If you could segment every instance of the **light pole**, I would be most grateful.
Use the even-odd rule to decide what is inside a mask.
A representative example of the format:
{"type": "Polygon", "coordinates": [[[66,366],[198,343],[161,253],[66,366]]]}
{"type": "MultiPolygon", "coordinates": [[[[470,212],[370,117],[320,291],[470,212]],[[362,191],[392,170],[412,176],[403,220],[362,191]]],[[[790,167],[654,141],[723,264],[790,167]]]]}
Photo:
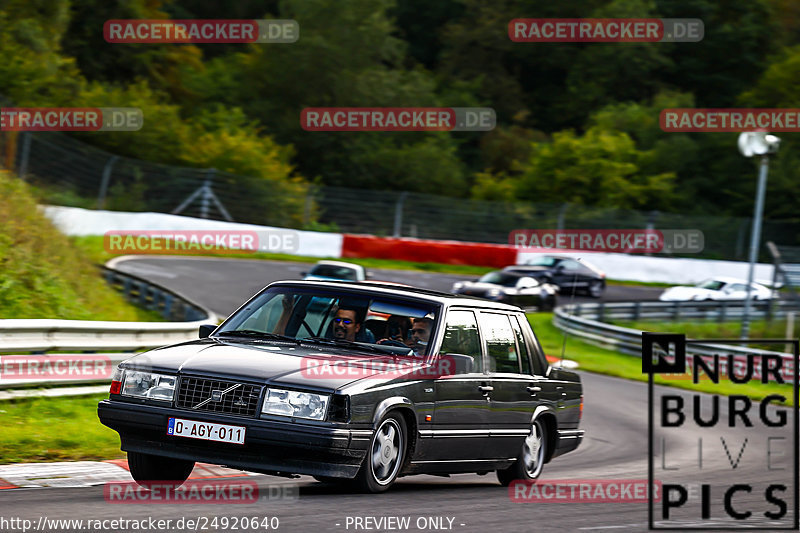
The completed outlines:
{"type": "Polygon", "coordinates": [[[741,134],[738,139],[738,146],[741,153],[746,157],[761,156],[756,200],[754,211],[749,257],[749,267],[745,301],[740,339],[745,339],[749,336],[751,296],[754,273],[759,247],[763,208],[769,161],[769,155],[777,152],[781,141],[778,137],[762,132],[746,132],[741,134]]]}

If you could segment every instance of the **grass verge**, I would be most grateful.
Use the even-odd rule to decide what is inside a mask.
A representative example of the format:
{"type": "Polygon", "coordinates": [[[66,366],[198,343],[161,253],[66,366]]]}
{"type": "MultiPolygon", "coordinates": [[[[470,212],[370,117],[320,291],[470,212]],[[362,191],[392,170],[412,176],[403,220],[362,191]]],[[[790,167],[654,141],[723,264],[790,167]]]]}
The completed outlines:
{"type": "Polygon", "coordinates": [[[94,395],[52,398],[27,398],[0,402],[0,417],[3,421],[3,429],[0,433],[0,464],[27,462],[42,462],[113,459],[123,457],[118,434],[100,423],[97,416],[97,402],[108,397],[107,393],[94,395]]]}
{"type": "MultiPolygon", "coordinates": [[[[623,354],[592,345],[572,336],[567,340],[565,358],[578,362],[581,370],[633,380],[647,382],[648,375],[642,373],[641,358],[623,354]]],[[[792,385],[771,383],[765,384],[753,382],[739,385],[721,379],[719,384],[701,381],[695,385],[691,380],[669,379],[657,375],[654,380],[655,383],[694,391],[728,395],[733,394],[745,395],[755,400],[760,400],[770,394],[781,394],[787,398],[786,405],[793,405],[792,385]]],[[[528,318],[546,354],[560,358],[564,337],[563,333],[552,324],[552,313],[528,314],[528,318]]],[[[672,331],[682,331],[673,328],[672,331]]]]}
{"type": "Polygon", "coordinates": [[[88,259],[40,212],[29,186],[6,171],[0,170],[0,280],[0,318],[35,319],[39,318],[93,320],[144,321],[160,320],[158,314],[139,309],[126,301],[122,295],[106,284],[96,266],[88,259]]]}

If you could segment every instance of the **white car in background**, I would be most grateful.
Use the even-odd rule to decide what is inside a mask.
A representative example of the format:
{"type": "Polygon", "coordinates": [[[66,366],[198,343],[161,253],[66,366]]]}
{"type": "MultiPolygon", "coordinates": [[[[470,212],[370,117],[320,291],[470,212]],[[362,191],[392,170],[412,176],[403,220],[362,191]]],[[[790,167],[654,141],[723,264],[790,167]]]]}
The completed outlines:
{"type": "MultiPolygon", "coordinates": [[[[677,286],[669,288],[660,295],[659,300],[664,301],[700,301],[711,300],[715,301],[728,300],[745,300],[747,296],[747,281],[735,278],[721,277],[716,277],[704,281],[694,286],[677,286]]],[[[773,297],[772,291],[765,286],[754,282],[751,286],[751,299],[758,300],[767,300],[773,297]]]]}
{"type": "Polygon", "coordinates": [[[370,277],[368,272],[361,265],[345,262],[324,260],[317,263],[307,272],[300,272],[304,280],[316,280],[320,281],[339,280],[358,282],[363,281],[370,277]]]}

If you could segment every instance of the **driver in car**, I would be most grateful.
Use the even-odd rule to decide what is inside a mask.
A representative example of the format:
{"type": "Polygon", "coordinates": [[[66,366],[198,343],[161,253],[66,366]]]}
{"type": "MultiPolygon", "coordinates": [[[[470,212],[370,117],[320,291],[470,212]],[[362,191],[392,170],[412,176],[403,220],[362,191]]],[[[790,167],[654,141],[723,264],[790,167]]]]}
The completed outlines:
{"type": "Polygon", "coordinates": [[[363,326],[363,319],[359,320],[359,315],[356,309],[340,307],[336,312],[333,322],[333,334],[335,338],[356,341],[356,336],[363,326]]]}
{"type": "Polygon", "coordinates": [[[430,337],[433,321],[431,318],[414,318],[412,323],[411,336],[408,345],[414,351],[415,355],[421,355],[426,352],[430,337]]]}

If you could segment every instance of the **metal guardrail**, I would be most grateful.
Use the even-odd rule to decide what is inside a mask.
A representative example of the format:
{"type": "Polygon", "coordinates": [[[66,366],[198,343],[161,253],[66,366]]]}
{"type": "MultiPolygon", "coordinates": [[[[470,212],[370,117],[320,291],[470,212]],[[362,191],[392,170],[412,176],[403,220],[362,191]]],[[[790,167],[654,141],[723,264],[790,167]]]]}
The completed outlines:
{"type": "Polygon", "coordinates": [[[111,284],[122,290],[126,297],[147,308],[157,310],[172,322],[130,322],[30,319],[0,319],[0,389],[22,386],[109,382],[110,371],[99,378],[91,371],[95,365],[102,366],[104,371],[138,352],[170,344],[196,339],[200,324],[217,323],[219,319],[213,312],[188,301],[181,295],[138,277],[105,267],[104,275],[111,284]],[[87,365],[90,371],[82,376],[59,376],[57,372],[87,365]],[[19,369],[22,360],[25,372],[19,369]],[[23,374],[24,378],[14,378],[23,374]]]}
{"type": "MultiPolygon", "coordinates": [[[[579,317],[590,317],[601,322],[608,320],[654,320],[661,319],[665,320],[700,319],[721,322],[742,317],[744,310],[744,301],[699,301],[605,302],[582,304],[572,304],[562,307],[570,309],[570,313],[579,317]]],[[[798,311],[798,304],[794,301],[773,299],[751,302],[750,317],[769,319],[783,317],[790,311],[798,311]]]]}
{"type": "MultiPolygon", "coordinates": [[[[639,304],[640,318],[645,318],[650,311],[660,313],[661,304],[671,304],[675,302],[636,302],[638,303],[604,304],[571,304],[556,308],[553,320],[554,325],[569,335],[577,337],[592,344],[636,356],[641,357],[642,339],[642,330],[632,329],[605,323],[597,320],[599,316],[609,317],[604,311],[609,307],[623,309],[639,304]]],[[[705,344],[687,344],[686,350],[687,356],[698,355],[705,357],[710,357],[716,354],[722,356],[733,355],[735,359],[743,359],[747,354],[774,355],[782,358],[787,375],[793,375],[793,355],[784,353],[733,345],[726,345],[709,343],[705,344]]],[[[721,302],[698,302],[703,310],[710,313],[712,305],[721,307],[721,302]]],[[[739,302],[739,308],[744,306],[739,302]]]]}

